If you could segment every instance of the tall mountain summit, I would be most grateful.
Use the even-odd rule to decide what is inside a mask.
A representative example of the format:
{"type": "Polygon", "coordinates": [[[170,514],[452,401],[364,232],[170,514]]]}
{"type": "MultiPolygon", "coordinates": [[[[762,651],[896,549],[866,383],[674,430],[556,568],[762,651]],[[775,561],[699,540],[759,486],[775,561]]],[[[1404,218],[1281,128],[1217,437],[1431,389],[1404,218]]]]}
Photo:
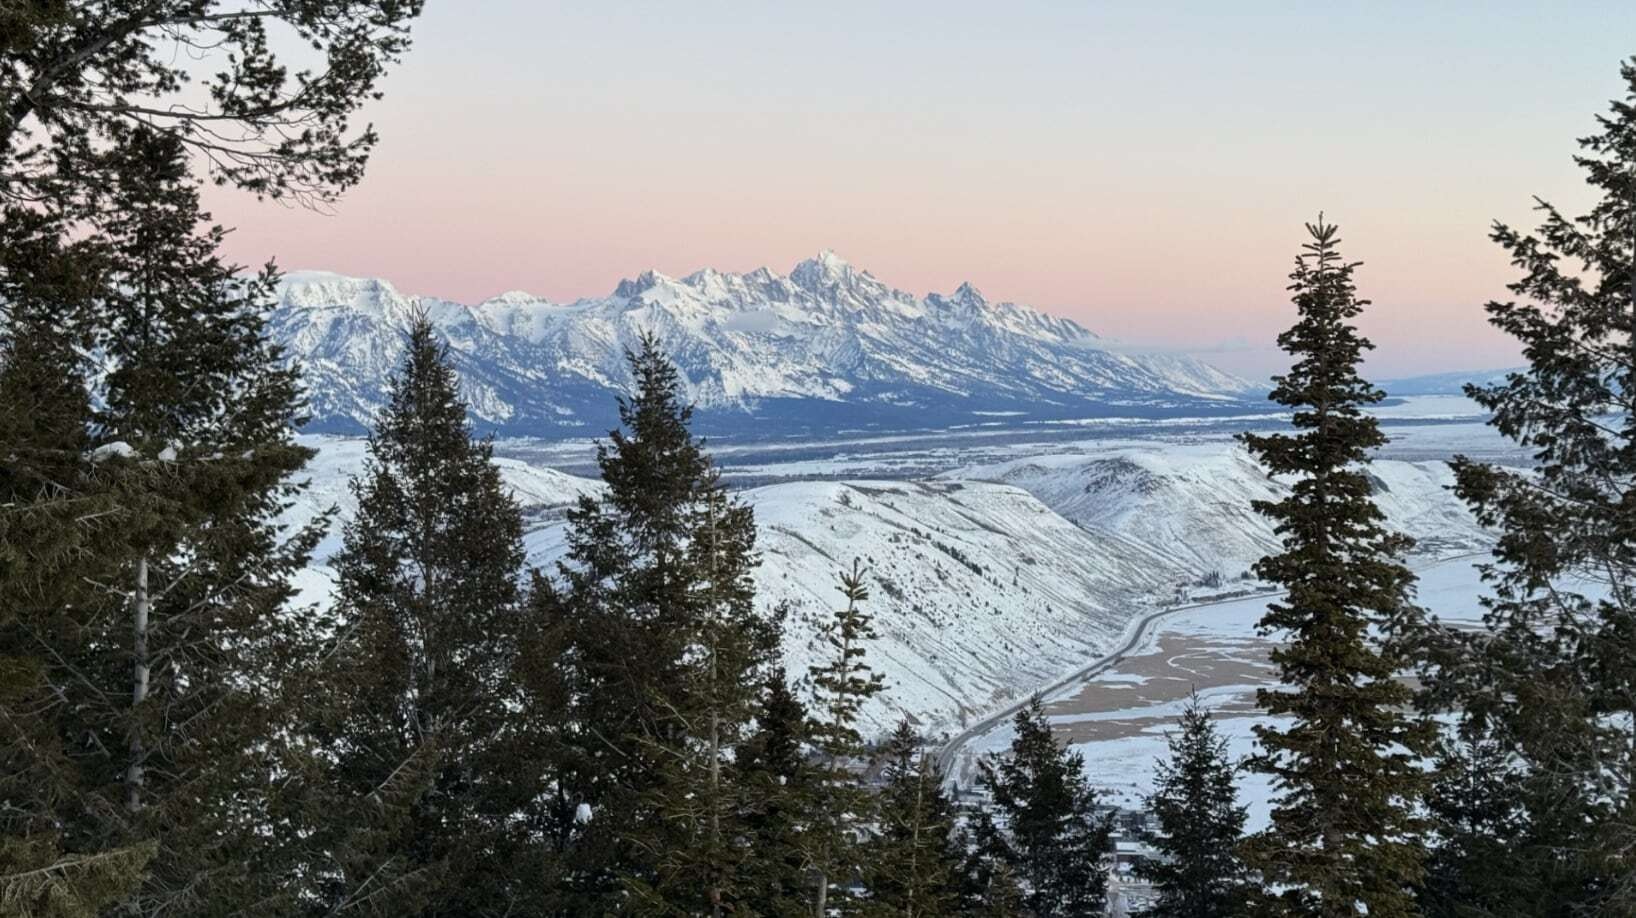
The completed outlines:
{"type": "Polygon", "coordinates": [[[424,309],[447,339],[479,428],[513,436],[596,435],[614,421],[614,397],[628,388],[623,354],[645,330],[655,333],[684,375],[703,430],[778,433],[941,427],[1003,417],[1017,419],[1212,414],[1241,409],[1243,399],[1260,396],[1247,382],[1187,356],[1120,354],[1078,323],[1011,302],[990,302],[971,284],[921,298],[891,287],[827,251],[780,276],[764,268],[741,274],[704,269],[678,279],[651,270],[621,282],[609,296],[559,304],[522,292],[508,292],[473,305],[401,293],[386,281],[304,271],[286,275],[271,323],[277,337],[306,370],[313,405],[309,431],[362,432],[383,400],[385,380],[399,358],[409,317],[424,309]]]}

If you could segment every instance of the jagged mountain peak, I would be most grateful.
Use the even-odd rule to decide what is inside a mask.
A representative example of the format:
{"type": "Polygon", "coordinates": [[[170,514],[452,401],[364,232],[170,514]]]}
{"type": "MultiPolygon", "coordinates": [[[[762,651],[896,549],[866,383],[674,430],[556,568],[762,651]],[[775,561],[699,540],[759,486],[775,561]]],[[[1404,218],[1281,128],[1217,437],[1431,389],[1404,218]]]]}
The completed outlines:
{"type": "Polygon", "coordinates": [[[788,276],[791,282],[808,291],[819,294],[837,289],[849,289],[863,282],[882,287],[868,271],[861,271],[829,249],[824,249],[817,256],[801,261],[792,268],[788,276]]]}
{"type": "Polygon", "coordinates": [[[976,308],[986,307],[988,302],[981,292],[972,284],[968,281],[960,284],[950,298],[953,302],[976,308]]]}

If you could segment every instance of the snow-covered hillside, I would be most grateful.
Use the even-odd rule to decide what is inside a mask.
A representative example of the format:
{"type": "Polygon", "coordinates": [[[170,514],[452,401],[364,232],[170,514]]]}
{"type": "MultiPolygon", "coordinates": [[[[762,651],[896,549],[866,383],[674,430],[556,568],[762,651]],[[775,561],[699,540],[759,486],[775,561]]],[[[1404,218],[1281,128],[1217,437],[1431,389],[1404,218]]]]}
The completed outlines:
{"type": "Polygon", "coordinates": [[[1175,569],[1165,559],[1132,543],[1098,537],[1067,521],[1021,489],[986,482],[858,482],[781,484],[746,493],[756,512],[764,563],[756,578],[765,601],[790,603],[785,656],[790,673],[803,673],[828,650],[817,638],[817,627],[838,602],[837,573],[858,557],[867,569],[878,641],[869,649],[871,664],[886,675],[891,690],[870,715],[881,731],[905,714],[932,728],[946,728],[1029,691],[1098,655],[1116,639],[1129,619],[1174,587],[1175,569]]]}
{"type": "MultiPolygon", "coordinates": [[[[1200,576],[1215,572],[1228,579],[1241,575],[1257,559],[1278,547],[1270,522],[1253,510],[1251,501],[1283,499],[1288,485],[1268,477],[1241,446],[1223,439],[1193,443],[1134,441],[1095,446],[1083,451],[1024,458],[954,470],[946,478],[1003,482],[1023,488],[1055,511],[1090,531],[1147,546],[1200,576]]],[[[1489,539],[1465,506],[1448,491],[1454,480],[1445,463],[1378,460],[1371,465],[1376,499],[1392,528],[1415,537],[1420,555],[1445,555],[1481,549],[1489,539]]]]}
{"type": "Polygon", "coordinates": [[[764,268],[741,275],[705,269],[678,280],[650,270],[620,283],[611,295],[562,305],[514,291],[472,306],[400,293],[388,281],[300,271],[286,276],[270,322],[275,336],[304,367],[313,399],[312,431],[361,433],[384,398],[384,385],[401,352],[404,329],[414,314],[424,311],[446,336],[479,427],[517,436],[602,433],[614,420],[614,398],[629,382],[622,354],[651,332],[682,371],[702,423],[715,429],[828,431],[876,426],[918,427],[961,423],[1002,411],[1011,416],[1049,418],[1228,411],[1253,389],[1247,382],[1189,357],[1115,354],[1081,325],[1010,302],[990,302],[967,283],[949,295],[912,296],[826,252],[781,276],[764,268]]]}
{"type": "MultiPolygon", "coordinates": [[[[306,435],[297,438],[304,445],[318,451],[306,471],[307,486],[283,517],[286,526],[302,526],[333,509],[336,513],[324,539],[315,550],[314,565],[299,578],[300,602],[327,602],[332,583],[326,562],[341,546],[341,525],[356,513],[357,503],[348,483],[351,477],[364,473],[368,445],[364,439],[306,435]]],[[[561,517],[561,511],[577,501],[581,495],[597,493],[601,487],[599,482],[510,458],[496,457],[493,461],[530,521],[537,525],[549,525],[561,517]]]]}
{"type": "MultiPolygon", "coordinates": [[[[905,714],[933,733],[950,730],[1064,675],[1107,651],[1130,621],[1193,590],[1196,597],[1213,571],[1226,579],[1215,591],[1247,588],[1232,580],[1274,545],[1271,530],[1247,507],[1251,499],[1274,499],[1282,493],[1236,445],[1224,442],[1193,444],[1131,442],[1083,453],[1033,457],[961,471],[933,481],[788,482],[741,492],[756,511],[762,560],[756,579],[760,603],[790,605],[784,653],[788,670],[799,678],[820,652],[816,628],[838,601],[837,573],[857,558],[865,564],[879,639],[870,649],[871,663],[887,676],[890,691],[866,713],[872,725],[883,730],[905,714]]],[[[1415,536],[1430,553],[1449,554],[1481,548],[1487,538],[1445,487],[1448,473],[1437,463],[1378,462],[1379,498],[1394,525],[1415,536]]],[[[496,460],[531,521],[527,542],[530,563],[548,567],[562,552],[562,508],[601,487],[594,481],[513,460],[496,460]]],[[[343,519],[352,509],[345,478],[363,466],[364,448],[361,440],[311,437],[321,454],[312,468],[313,487],[291,515],[292,522],[309,519],[325,506],[339,505],[343,519]]],[[[339,545],[336,527],[303,581],[307,600],[326,597],[330,580],[321,562],[339,545]]]]}

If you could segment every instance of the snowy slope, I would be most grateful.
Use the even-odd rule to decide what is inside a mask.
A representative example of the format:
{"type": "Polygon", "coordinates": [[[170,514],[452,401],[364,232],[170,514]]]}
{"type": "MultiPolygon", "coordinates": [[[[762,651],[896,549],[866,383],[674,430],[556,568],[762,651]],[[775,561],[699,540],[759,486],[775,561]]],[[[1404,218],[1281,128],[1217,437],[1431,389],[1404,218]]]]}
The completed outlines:
{"type": "Polygon", "coordinates": [[[836,573],[859,557],[867,569],[878,640],[869,650],[871,664],[886,675],[890,687],[885,702],[869,711],[876,727],[885,730],[902,713],[942,730],[1022,694],[1103,652],[1130,619],[1172,588],[1179,572],[1161,557],[1130,543],[1104,538],[1073,525],[1018,488],[984,482],[860,482],[780,484],[747,493],[756,511],[764,563],[756,578],[764,600],[789,602],[785,656],[790,673],[803,673],[826,652],[816,630],[838,601],[836,573]]]}
{"type": "MultiPolygon", "coordinates": [[[[756,511],[762,563],[755,575],[759,603],[789,605],[784,654],[789,673],[799,678],[822,652],[817,629],[838,600],[836,574],[858,557],[866,566],[879,639],[869,649],[871,663],[886,676],[891,690],[866,713],[871,726],[884,730],[905,714],[933,733],[952,730],[1089,662],[1112,646],[1130,621],[1169,602],[1212,570],[1234,577],[1274,545],[1270,528],[1248,510],[1248,500],[1277,498],[1282,492],[1234,445],[1130,442],[1088,453],[1034,457],[965,470],[933,481],[790,482],[740,492],[756,511]]],[[[1445,487],[1447,475],[1437,463],[1379,462],[1380,499],[1395,525],[1422,539],[1437,554],[1480,547],[1486,538],[1445,487]]],[[[530,563],[547,567],[562,555],[563,507],[601,488],[595,481],[512,460],[496,460],[531,522],[526,542],[530,563]]],[[[330,506],[353,512],[345,478],[363,466],[363,440],[309,436],[321,453],[311,469],[313,488],[289,517],[297,523],[330,506]]],[[[322,562],[338,545],[338,526],[303,579],[306,600],[323,601],[330,581],[322,562]]]]}
{"type": "Polygon", "coordinates": [[[613,419],[613,399],[629,382],[622,355],[645,333],[655,334],[687,379],[687,394],[706,425],[827,430],[885,425],[920,426],[957,423],[1000,410],[1036,417],[1223,411],[1253,391],[1248,383],[1191,358],[1130,356],[1104,349],[1096,336],[1074,322],[1011,303],[991,302],[966,283],[951,294],[915,298],[826,252],[780,276],[764,268],[740,275],[705,269],[678,280],[650,270],[623,282],[608,296],[560,305],[514,291],[471,306],[401,293],[384,280],[352,278],[320,272],[296,272],[285,277],[271,322],[275,336],[306,369],[312,394],[314,431],[361,432],[384,397],[384,384],[402,349],[403,330],[412,316],[423,310],[446,336],[480,427],[518,436],[603,432],[613,419]]]}
{"type": "MultiPolygon", "coordinates": [[[[309,435],[297,437],[303,445],[317,450],[317,455],[305,471],[307,486],[284,515],[281,522],[288,527],[302,527],[332,509],[336,515],[315,552],[313,565],[299,577],[300,603],[326,603],[333,582],[326,563],[341,546],[341,525],[356,513],[357,503],[348,483],[352,476],[363,474],[368,447],[364,439],[309,435]]],[[[526,519],[547,524],[583,495],[598,493],[601,483],[514,459],[495,458],[502,480],[523,508],[526,519]]]]}
{"type": "MultiPolygon", "coordinates": [[[[952,471],[947,478],[1004,482],[1024,489],[1057,512],[1090,531],[1137,543],[1160,552],[1200,575],[1216,572],[1231,580],[1279,545],[1269,522],[1253,510],[1252,501],[1282,499],[1289,492],[1286,484],[1268,477],[1241,446],[1228,441],[1189,443],[1129,441],[1094,447],[1087,451],[1025,458],[952,471]]],[[[1378,460],[1371,465],[1376,499],[1392,528],[1417,538],[1419,554],[1443,555],[1481,549],[1490,539],[1463,504],[1448,491],[1454,481],[1446,463],[1378,460]]]]}

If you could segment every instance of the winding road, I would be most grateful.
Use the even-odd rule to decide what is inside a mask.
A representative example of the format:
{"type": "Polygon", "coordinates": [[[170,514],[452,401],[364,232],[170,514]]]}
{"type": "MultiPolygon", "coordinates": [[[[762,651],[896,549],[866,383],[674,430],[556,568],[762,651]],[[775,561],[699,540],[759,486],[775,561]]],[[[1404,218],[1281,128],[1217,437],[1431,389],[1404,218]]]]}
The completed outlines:
{"type": "MultiPolygon", "coordinates": [[[[1254,599],[1273,599],[1283,594],[1282,589],[1241,594],[1161,609],[1146,614],[1127,627],[1128,635],[1118,648],[1077,670],[1035,691],[1039,694],[1048,695],[1072,683],[1087,681],[1100,675],[1120,663],[1145,640],[1155,624],[1169,616],[1197,609],[1254,599]]],[[[947,780],[957,778],[952,769],[963,747],[975,738],[988,732],[1027,704],[1031,696],[1027,696],[985,716],[945,742],[935,754],[938,767],[947,780]]],[[[1489,554],[1485,551],[1464,553],[1425,561],[1412,567],[1417,572],[1432,567],[1489,554]]]]}
{"type": "MultiPolygon", "coordinates": [[[[1264,591],[1240,594],[1201,602],[1163,608],[1149,613],[1136,620],[1133,627],[1127,626],[1128,635],[1119,647],[1089,664],[1037,689],[1036,694],[1048,695],[1070,684],[1095,678],[1121,662],[1144,641],[1155,623],[1168,616],[1201,608],[1263,597],[1272,599],[1284,591],[1264,591]]],[[[951,769],[963,746],[976,737],[988,732],[1001,722],[1010,718],[1030,701],[1032,694],[985,716],[945,742],[935,755],[940,772],[947,777],[954,777],[951,769]]]]}

